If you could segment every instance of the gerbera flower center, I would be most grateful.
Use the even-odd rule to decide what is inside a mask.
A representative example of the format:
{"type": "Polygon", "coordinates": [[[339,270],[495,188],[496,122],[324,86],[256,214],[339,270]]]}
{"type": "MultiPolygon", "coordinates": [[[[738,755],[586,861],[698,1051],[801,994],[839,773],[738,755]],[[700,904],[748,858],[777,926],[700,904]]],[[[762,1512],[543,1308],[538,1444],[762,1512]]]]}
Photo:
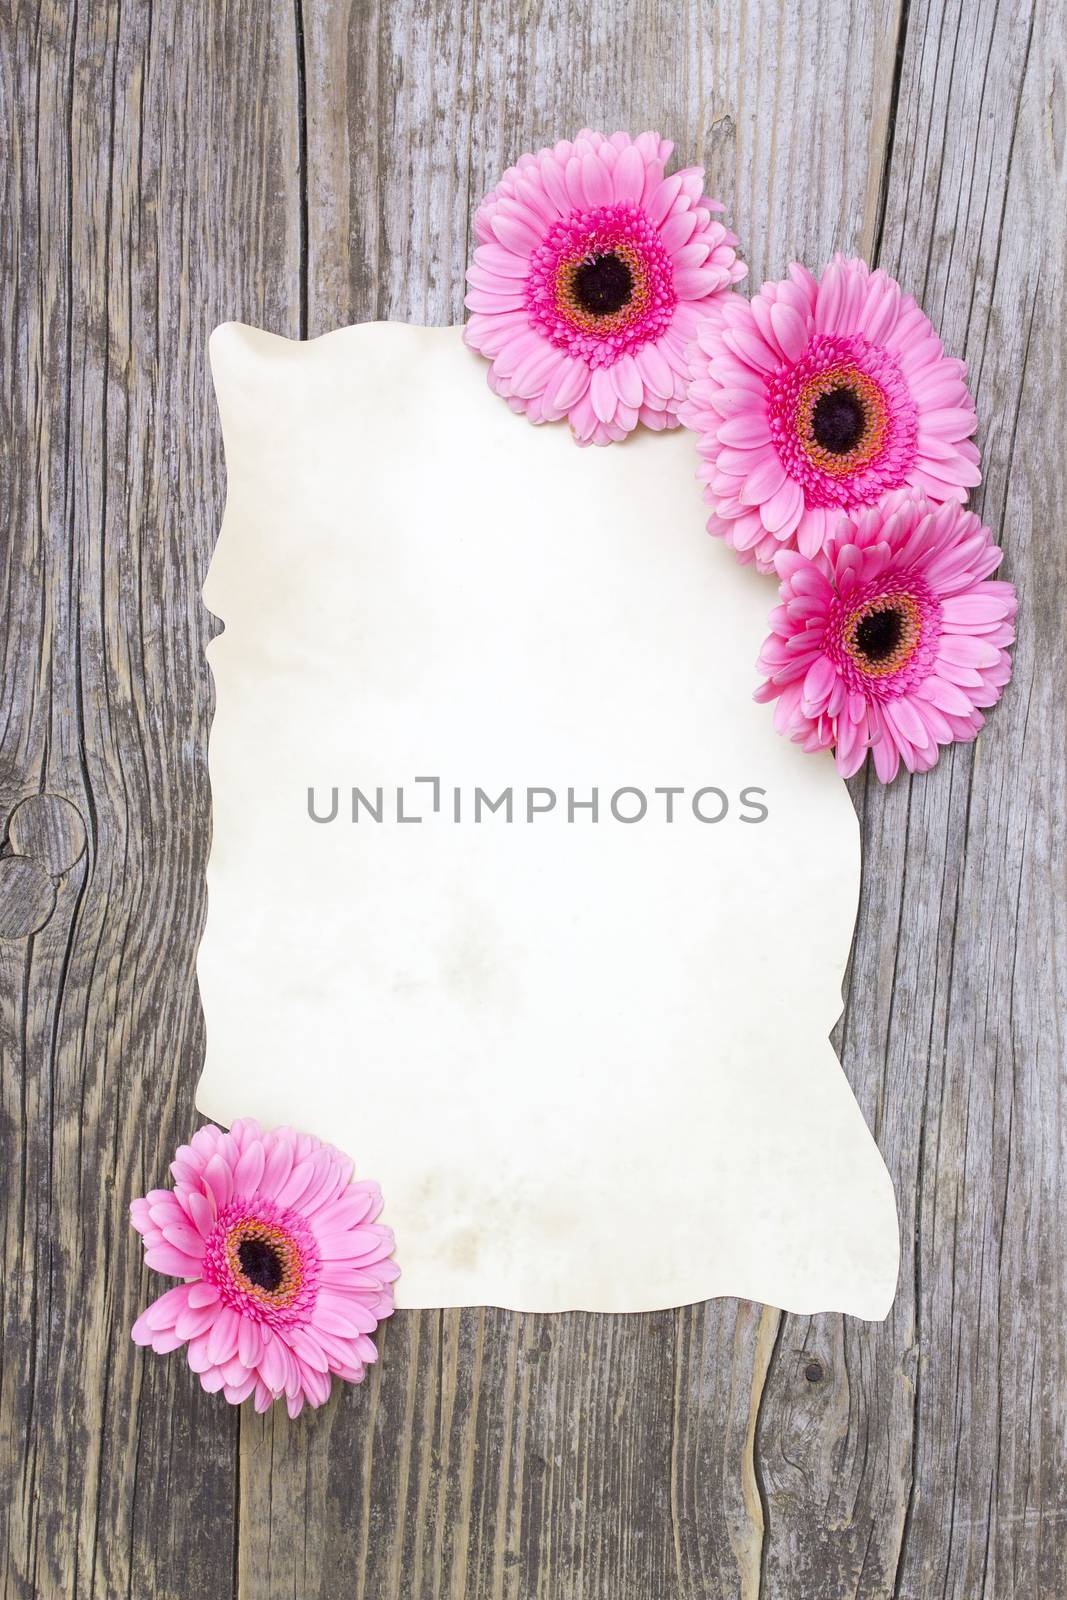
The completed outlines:
{"type": "Polygon", "coordinates": [[[222,1301],[243,1315],[275,1327],[301,1323],[314,1301],[320,1264],[316,1241],[304,1218],[290,1208],[281,1208],[260,1196],[249,1201],[237,1196],[220,1209],[215,1227],[207,1241],[203,1263],[203,1278],[218,1287],[222,1301]]]}
{"type": "Polygon", "coordinates": [[[861,620],[856,629],[855,638],[857,648],[870,662],[877,663],[888,657],[899,645],[904,629],[904,619],[897,609],[887,609],[872,613],[861,620]]]}
{"type": "Polygon", "coordinates": [[[572,293],[578,304],[592,316],[613,315],[629,302],[633,291],[633,275],[627,263],[613,251],[596,255],[573,270],[572,293]]]}
{"type": "Polygon", "coordinates": [[[922,610],[917,600],[910,595],[901,593],[880,596],[853,612],[846,622],[843,639],[844,648],[860,671],[868,677],[885,677],[898,672],[911,660],[919,645],[922,633],[922,610]]]}
{"type": "Polygon", "coordinates": [[[879,384],[866,373],[853,366],[834,365],[810,378],[801,388],[796,409],[796,430],[801,449],[811,466],[834,477],[850,476],[867,466],[881,451],[888,425],[886,398],[879,384]]]}
{"type": "Polygon", "coordinates": [[[659,337],[670,327],[677,302],[672,261],[655,227],[638,205],[615,204],[575,212],[549,229],[541,245],[532,252],[524,292],[531,324],[557,347],[593,368],[610,366],[626,354],[659,337]]]}
{"type": "Polygon", "coordinates": [[[249,1218],[240,1221],[230,1229],[226,1242],[226,1255],[238,1286],[247,1293],[275,1305],[286,1305],[298,1293],[302,1280],[300,1253],[295,1243],[281,1228],[259,1219],[249,1218]]]}
{"type": "Polygon", "coordinates": [[[272,1294],[281,1284],[284,1274],[284,1265],[277,1251],[270,1242],[262,1238],[254,1237],[242,1239],[237,1248],[237,1253],[240,1269],[251,1284],[272,1294]]]}
{"type": "Polygon", "coordinates": [[[772,442],[787,472],[803,489],[806,507],[845,508],[876,502],[882,494],[904,483],[915,459],[917,432],[915,406],[893,354],[857,335],[816,334],[797,362],[784,364],[767,379],[767,415],[772,442]]]}
{"type": "Polygon", "coordinates": [[[819,395],[812,409],[811,432],[818,445],[834,454],[840,455],[852,451],[861,439],[867,426],[867,420],[861,399],[851,387],[843,386],[819,395]]]}

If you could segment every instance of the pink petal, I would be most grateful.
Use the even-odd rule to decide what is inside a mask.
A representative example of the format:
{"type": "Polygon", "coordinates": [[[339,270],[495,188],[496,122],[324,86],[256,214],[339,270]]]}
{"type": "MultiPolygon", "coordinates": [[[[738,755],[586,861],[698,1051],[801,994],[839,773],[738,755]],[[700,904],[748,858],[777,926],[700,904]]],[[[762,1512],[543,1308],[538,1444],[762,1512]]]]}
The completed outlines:
{"type": "Polygon", "coordinates": [[[240,1384],[225,1386],[223,1392],[226,1399],[230,1404],[237,1405],[242,1403],[249,1396],[256,1385],[257,1381],[255,1373],[249,1373],[240,1384]]]}
{"type": "Polygon", "coordinates": [[[757,466],[750,471],[741,490],[739,498],[745,505],[757,505],[778,491],[786,481],[787,474],[776,452],[769,450],[757,466]]]}
{"type": "Polygon", "coordinates": [[[837,674],[833,664],[829,658],[820,654],[810,666],[804,680],[802,695],[801,708],[805,716],[817,716],[824,707],[830,694],[837,682],[837,674]]]}
{"type": "Polygon", "coordinates": [[[523,311],[488,315],[477,313],[472,314],[464,328],[464,340],[469,346],[490,359],[508,352],[514,340],[530,332],[527,313],[523,311]]]}
{"type": "Polygon", "coordinates": [[[623,402],[630,407],[640,407],[644,396],[644,390],[639,369],[632,355],[626,353],[612,368],[616,390],[623,402]]]}
{"type": "Polygon", "coordinates": [[[295,1206],[305,1192],[315,1173],[315,1163],[313,1159],[306,1159],[298,1162],[276,1197],[277,1204],[281,1207],[295,1206]]]}
{"type": "Polygon", "coordinates": [[[655,344],[649,343],[642,346],[635,352],[634,356],[639,372],[653,394],[665,400],[670,398],[674,391],[674,379],[670,366],[655,344]]]}
{"type": "Polygon", "coordinates": [[[798,547],[802,554],[809,559],[816,557],[824,547],[828,531],[828,514],[822,507],[805,508],[797,527],[796,534],[798,547]]]}
{"type": "Polygon", "coordinates": [[[719,441],[724,445],[748,449],[769,445],[771,441],[771,434],[765,410],[761,408],[749,408],[719,424],[717,431],[719,441]]]}
{"type": "Polygon", "coordinates": [[[642,207],[652,223],[657,226],[666,216],[681,190],[682,180],[680,174],[675,174],[670,177],[662,180],[650,195],[646,192],[642,207]]]}
{"type": "Polygon", "coordinates": [[[167,1275],[185,1278],[196,1278],[200,1270],[200,1262],[180,1251],[173,1246],[164,1243],[152,1246],[145,1254],[145,1262],[152,1269],[167,1275]]]}
{"type": "Polygon", "coordinates": [[[860,769],[866,758],[868,747],[865,731],[846,721],[838,725],[835,761],[841,777],[846,779],[851,777],[860,769]]]}
{"type": "Polygon", "coordinates": [[[498,241],[519,256],[526,257],[541,243],[541,235],[530,223],[515,216],[498,211],[490,220],[490,226],[498,241]]]}
{"type": "Polygon", "coordinates": [[[699,300],[715,292],[722,285],[722,278],[719,270],[705,267],[696,269],[690,268],[676,271],[674,275],[674,288],[680,299],[699,300]]]}
{"type": "Polygon", "coordinates": [[[949,407],[941,409],[923,412],[922,424],[924,432],[938,435],[949,440],[962,440],[974,432],[976,424],[976,416],[973,409],[965,407],[949,407]]]}
{"type": "Polygon", "coordinates": [[[332,1295],[325,1291],[320,1291],[316,1301],[314,1316],[315,1325],[341,1337],[351,1337],[360,1332],[359,1325],[351,1313],[349,1303],[340,1296],[332,1295]]]}
{"type": "Polygon", "coordinates": [[[609,368],[602,367],[593,370],[590,386],[590,397],[595,415],[602,421],[606,423],[611,421],[615,415],[618,397],[613,379],[609,368]]]}
{"type": "Polygon", "coordinates": [[[247,1367],[253,1366],[258,1359],[263,1343],[263,1337],[260,1326],[247,1317],[241,1317],[237,1333],[237,1357],[247,1367]]]}
{"type": "Polygon", "coordinates": [[[213,1365],[218,1365],[228,1360],[237,1352],[238,1330],[241,1319],[236,1311],[228,1306],[223,1306],[218,1313],[208,1335],[207,1351],[208,1357],[213,1365]]]}
{"type": "Polygon", "coordinates": [[[269,1333],[260,1351],[258,1359],[258,1369],[265,1385],[276,1394],[280,1393],[284,1387],[287,1373],[287,1364],[281,1352],[277,1338],[273,1333],[269,1333]]]}
{"type": "Polygon", "coordinates": [[[203,1181],[211,1191],[216,1203],[220,1208],[228,1203],[232,1195],[232,1170],[218,1154],[214,1154],[205,1165],[203,1173],[203,1181]]]}
{"type": "Polygon", "coordinates": [[[972,592],[944,599],[942,603],[942,617],[944,622],[952,624],[979,624],[999,621],[1014,610],[1014,603],[995,594],[983,594],[972,592]]]}
{"type": "Polygon", "coordinates": [[[555,155],[546,151],[540,162],[540,175],[548,198],[560,216],[567,216],[573,207],[565,182],[564,171],[555,155]]]}
{"type": "Polygon", "coordinates": [[[996,665],[999,659],[999,651],[982,638],[963,635],[942,635],[938,645],[938,659],[955,665],[974,669],[996,665]]]}
{"type": "MultiPolygon", "coordinates": [[[[306,1216],[310,1216],[332,1199],[337,1192],[337,1171],[330,1147],[324,1147],[315,1157],[316,1167],[310,1184],[300,1201],[301,1212],[306,1216]]],[[[350,1166],[345,1174],[345,1181],[350,1174],[350,1166]]]]}
{"type": "Polygon", "coordinates": [[[603,161],[595,155],[589,154],[582,159],[581,180],[588,204],[592,207],[605,206],[612,204],[614,198],[612,176],[603,161]]]}
{"type": "MultiPolygon", "coordinates": [[[[325,1403],[329,1396],[331,1385],[329,1374],[325,1374],[309,1369],[305,1369],[302,1375],[305,1394],[312,1405],[317,1407],[325,1403]]],[[[299,1408],[298,1399],[291,1402],[299,1408]]],[[[290,1413],[292,1416],[292,1409],[290,1404],[290,1413]]]]}
{"type": "Polygon", "coordinates": [[[510,293],[502,293],[492,292],[484,288],[472,287],[464,297],[464,305],[473,312],[488,314],[495,314],[521,311],[525,306],[525,296],[521,288],[517,287],[510,293]]]}
{"type": "Polygon", "coordinates": [[[774,373],[780,364],[780,358],[768,345],[753,325],[753,328],[729,328],[722,334],[723,344],[749,366],[765,373],[774,373]]]}
{"type": "Polygon", "coordinates": [[[570,198],[572,208],[580,210],[585,208],[588,203],[586,199],[582,178],[582,156],[574,153],[567,161],[564,170],[564,175],[567,191],[570,198]]]}
{"type": "Polygon", "coordinates": [[[188,1306],[178,1318],[175,1324],[175,1331],[184,1341],[198,1336],[212,1326],[218,1313],[217,1303],[196,1307],[188,1306]]]}
{"type": "Polygon", "coordinates": [[[214,1227],[217,1213],[213,1197],[193,1190],[185,1198],[185,1208],[202,1239],[206,1239],[214,1227]]]}
{"type": "Polygon", "coordinates": [[[527,214],[539,229],[549,228],[558,221],[558,212],[552,200],[546,193],[539,174],[531,176],[528,170],[515,186],[515,196],[527,214]]]}
{"type": "Polygon", "coordinates": [[[488,270],[478,259],[477,255],[467,269],[466,280],[470,287],[496,296],[510,296],[522,289],[521,281],[512,277],[502,277],[488,270]]]}
{"type": "Polygon", "coordinates": [[[136,1320],[131,1329],[131,1337],[134,1343],[140,1346],[148,1346],[152,1342],[154,1331],[146,1319],[146,1313],[142,1313],[136,1320]]]}
{"type": "Polygon", "coordinates": [[[861,330],[871,343],[880,345],[885,343],[897,320],[901,299],[900,287],[882,272],[875,272],[872,276],[861,318],[861,330]]]}
{"type": "Polygon", "coordinates": [[[660,241],[663,247],[674,259],[676,292],[680,295],[686,292],[679,288],[678,281],[679,271],[687,270],[684,263],[678,260],[678,253],[692,238],[698,223],[697,213],[690,208],[670,215],[662,226],[660,232],[660,241]]]}
{"type": "MultiPolygon", "coordinates": [[[[981,481],[981,471],[979,466],[955,451],[947,458],[940,458],[930,448],[929,443],[920,436],[918,444],[918,460],[922,462],[922,470],[927,479],[934,478],[941,484],[953,487],[976,487],[981,481]]],[[[945,492],[942,488],[940,495],[945,498],[945,492]]]]}
{"type": "Polygon", "coordinates": [[[192,1307],[201,1306],[214,1303],[220,1298],[218,1289],[214,1285],[203,1280],[199,1280],[187,1286],[188,1303],[192,1307]]]}
{"type": "Polygon", "coordinates": [[[872,751],[876,773],[880,781],[884,783],[890,782],[896,777],[899,770],[900,754],[898,747],[888,736],[883,735],[872,745],[872,751]]]}
{"type": "Polygon", "coordinates": [[[371,1197],[356,1192],[351,1187],[339,1197],[320,1210],[315,1217],[313,1226],[316,1237],[324,1237],[340,1233],[359,1224],[367,1219],[372,1208],[371,1197]]]}
{"type": "MultiPolygon", "coordinates": [[[[774,450],[766,446],[756,446],[750,449],[730,446],[720,446],[717,456],[717,465],[722,473],[743,479],[753,472],[770,456],[774,456],[774,450]]],[[[720,489],[717,479],[713,484],[713,488],[720,489]]],[[[735,490],[739,487],[735,484],[731,486],[735,490]]]]}
{"type": "Polygon", "coordinates": [[[292,1349],[301,1360],[316,1370],[322,1372],[328,1371],[328,1362],[322,1350],[309,1330],[294,1328],[289,1330],[288,1337],[292,1349]]]}
{"type": "Polygon", "coordinates": [[[790,305],[779,302],[771,305],[770,316],[776,339],[788,361],[796,362],[806,349],[810,340],[808,322],[790,305]]]}
{"type": "Polygon", "coordinates": [[[563,354],[552,346],[542,343],[536,350],[526,357],[513,374],[511,385],[512,393],[522,398],[528,398],[544,392],[548,380],[556,377],[556,370],[566,358],[563,354]]]}
{"type": "Polygon", "coordinates": [[[645,164],[635,146],[631,145],[622,150],[616,162],[612,176],[613,199],[620,203],[640,201],[645,179],[645,164]]]}
{"type": "Polygon", "coordinates": [[[557,373],[546,387],[544,401],[546,411],[553,411],[563,415],[586,394],[590,382],[589,369],[580,361],[566,356],[557,373]]]}
{"type": "Polygon", "coordinates": [[[169,1223],[162,1230],[164,1240],[196,1263],[200,1263],[203,1257],[205,1242],[203,1236],[187,1222],[169,1223]]]}
{"type": "Polygon", "coordinates": [[[180,1348],[184,1342],[183,1337],[174,1330],[161,1330],[153,1335],[151,1342],[151,1347],[156,1354],[166,1354],[180,1348]]]}
{"type": "Polygon", "coordinates": [[[182,1284],[167,1291],[147,1307],[142,1316],[145,1325],[155,1331],[173,1328],[179,1315],[185,1310],[188,1302],[188,1288],[182,1284]]]}
{"type": "Polygon", "coordinates": [[[598,424],[587,392],[569,408],[569,421],[575,437],[581,444],[589,441],[598,424]]]}
{"type": "Polygon", "coordinates": [[[190,1341],[187,1348],[187,1358],[191,1370],[199,1374],[207,1370],[212,1364],[208,1356],[208,1346],[209,1332],[205,1332],[190,1341]]]}
{"type": "Polygon", "coordinates": [[[323,1260],[341,1261],[362,1259],[367,1253],[374,1250],[380,1242],[379,1236],[372,1228],[358,1228],[321,1237],[319,1241],[320,1256],[323,1260]]]}
{"type": "Polygon", "coordinates": [[[241,1155],[234,1170],[233,1179],[234,1192],[247,1198],[254,1196],[265,1169],[265,1152],[262,1142],[257,1140],[249,1144],[241,1155]]]}
{"type": "MultiPolygon", "coordinates": [[[[710,403],[719,416],[726,418],[741,412],[746,413],[756,408],[757,397],[752,389],[745,388],[723,388],[712,391],[710,403]]],[[[765,403],[765,392],[759,379],[754,379],[759,386],[759,399],[765,403]]],[[[690,387],[690,397],[696,395],[699,385],[695,384],[690,387]]]]}
{"type": "Polygon", "coordinates": [[[947,681],[939,676],[931,675],[918,686],[916,693],[942,712],[959,716],[969,716],[973,709],[971,700],[958,685],[947,681]]]}
{"type": "Polygon", "coordinates": [[[529,271],[529,263],[505,247],[494,242],[480,246],[475,250],[474,261],[499,277],[524,280],[529,271]]]}
{"type": "Polygon", "coordinates": [[[793,532],[802,515],[804,504],[802,489],[789,477],[760,507],[761,517],[764,527],[784,538],[793,532]]]}
{"type": "Polygon", "coordinates": [[[906,696],[902,696],[897,699],[886,702],[883,713],[903,736],[913,744],[921,749],[928,745],[931,737],[928,728],[919,713],[906,696]]]}
{"type": "Polygon", "coordinates": [[[502,377],[511,377],[529,357],[536,356],[546,350],[546,341],[536,332],[532,330],[524,323],[522,329],[512,333],[496,354],[494,369],[496,375],[502,377]]]}

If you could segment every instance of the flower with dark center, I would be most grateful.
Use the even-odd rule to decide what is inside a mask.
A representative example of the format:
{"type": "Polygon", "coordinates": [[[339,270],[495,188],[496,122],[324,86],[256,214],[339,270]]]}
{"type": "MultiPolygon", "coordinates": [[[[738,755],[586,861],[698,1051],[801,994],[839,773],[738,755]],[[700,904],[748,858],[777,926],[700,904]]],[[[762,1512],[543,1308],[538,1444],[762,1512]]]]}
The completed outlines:
{"type": "Polygon", "coordinates": [[[845,778],[856,772],[871,749],[878,778],[890,782],[902,761],[909,771],[924,771],[936,763],[941,745],[974,739],[983,724],[982,710],[996,701],[1012,670],[1007,650],[1014,638],[1015,593],[1010,584],[989,579],[1002,556],[978,518],[950,500],[938,506],[914,491],[893,491],[878,505],[840,520],[818,557],[783,549],[776,557],[781,599],[758,663],[768,677],[755,698],[775,702],[775,726],[809,751],[833,748],[838,769],[845,778]]]}
{"type": "Polygon", "coordinates": [[[965,500],[968,489],[980,481],[978,452],[970,439],[977,422],[962,363],[945,356],[934,329],[911,298],[883,272],[838,255],[817,279],[796,263],[785,281],[766,283],[750,303],[732,295],[722,305],[722,315],[701,327],[691,351],[691,383],[681,418],[698,433],[710,529],[733,546],[740,559],[768,571],[782,547],[816,555],[842,512],[853,513],[902,487],[918,488],[936,503],[965,500]]]}
{"type": "Polygon", "coordinates": [[[174,1189],[156,1189],[131,1205],[131,1221],[144,1238],[147,1266],[185,1280],[152,1303],[133,1326],[134,1341],[162,1353],[186,1346],[188,1362],[208,1392],[220,1391],[235,1405],[251,1395],[258,1411],[284,1395],[291,1415],[327,1399],[333,1375],[358,1384],[377,1353],[370,1335],[394,1307],[391,1286],[397,1275],[391,1230],[376,1223],[382,1200],[376,1183],[352,1181],[352,1163],[331,1146],[283,1127],[264,1133],[256,1122],[242,1119],[226,1133],[211,1125],[201,1128],[173,1161],[174,1189]]]}
{"type": "Polygon", "coordinates": [[[586,129],[574,139],[520,158],[483,202],[475,218],[476,249],[468,274],[466,343],[490,359],[489,386],[536,423],[567,418],[578,442],[604,444],[622,439],[641,423],[656,429],[676,426],[688,372],[686,349],[701,320],[746,271],[735,255],[736,239],[715,216],[722,206],[703,194],[703,171],[696,167],[665,176],[671,144],[653,133],[604,136],[586,129]]]}

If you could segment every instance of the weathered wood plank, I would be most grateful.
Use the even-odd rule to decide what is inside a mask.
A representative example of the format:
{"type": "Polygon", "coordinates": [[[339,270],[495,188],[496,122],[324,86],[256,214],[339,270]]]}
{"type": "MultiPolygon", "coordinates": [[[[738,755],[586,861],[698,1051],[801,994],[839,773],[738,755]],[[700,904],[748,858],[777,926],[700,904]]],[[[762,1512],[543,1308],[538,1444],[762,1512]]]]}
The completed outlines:
{"type": "Polygon", "coordinates": [[[551,1318],[479,1310],[398,1314],[381,1334],[381,1366],[363,1392],[343,1393],[322,1417],[290,1425],[278,1414],[242,1422],[241,1525],[244,1531],[271,1527],[270,1544],[251,1534],[241,1540],[240,1595],[460,1596],[515,1600],[580,1600],[592,1594],[624,1597],[758,1592],[761,1508],[751,1458],[759,1389],[779,1314],[727,1300],[679,1312],[619,1318],[574,1314],[551,1318]]]}
{"type": "Polygon", "coordinates": [[[384,4],[379,0],[303,1],[306,58],[310,333],[376,317],[440,323],[462,320],[470,220],[481,196],[520,153],[588,126],[657,129],[674,140],[681,161],[703,160],[712,192],[726,201],[755,281],[784,268],[795,253],[817,261],[836,249],[861,249],[874,239],[900,16],[898,0],[880,0],[858,7],[836,0],[810,5],[763,0],[734,9],[680,0],[604,1],[575,8],[549,0],[463,0],[460,5],[384,4]]]}
{"type": "Polygon", "coordinates": [[[976,393],[986,481],[975,502],[1008,553],[1004,573],[1019,586],[1021,615],[1014,681],[975,747],[957,747],[925,779],[855,787],[864,818],[865,880],[843,1033],[843,1059],[894,1175],[904,1248],[901,1282],[891,1318],[881,1327],[787,1318],[770,1376],[759,1443],[772,1509],[766,1558],[767,1592],[966,1599],[1061,1595],[1067,1588],[1064,1427],[1062,1028],[1065,1006],[1063,838],[1064,748],[1064,451],[1051,445],[1049,399],[1065,392],[1064,10],[1060,4],[972,6],[924,0],[909,11],[879,259],[925,304],[950,349],[967,356],[976,393]],[[792,1351],[820,1348],[827,1377],[798,1415],[792,1351]]]}
{"type": "MultiPolygon", "coordinates": [[[[4,167],[2,367],[15,381],[6,422],[4,592],[0,821],[22,797],[46,789],[75,803],[88,834],[86,852],[59,876],[56,912],[33,939],[0,940],[0,1029],[5,1208],[0,1436],[13,1487],[0,1536],[4,1596],[223,1596],[233,1591],[237,1418],[206,1397],[182,1362],[147,1362],[129,1343],[130,1321],[161,1280],[142,1272],[127,1201],[161,1176],[168,1152],[193,1124],[192,1095],[202,1044],[192,965],[203,912],[208,803],[204,750],[212,696],[203,651],[211,626],[198,594],[222,510],[221,455],[205,365],[206,338],[214,321],[236,314],[292,333],[299,270],[297,93],[291,8],[251,1],[207,7],[157,3],[153,5],[5,4],[2,91],[11,160],[4,167]]],[[[12,826],[12,845],[46,856],[62,839],[26,827],[26,814],[12,826]]]]}

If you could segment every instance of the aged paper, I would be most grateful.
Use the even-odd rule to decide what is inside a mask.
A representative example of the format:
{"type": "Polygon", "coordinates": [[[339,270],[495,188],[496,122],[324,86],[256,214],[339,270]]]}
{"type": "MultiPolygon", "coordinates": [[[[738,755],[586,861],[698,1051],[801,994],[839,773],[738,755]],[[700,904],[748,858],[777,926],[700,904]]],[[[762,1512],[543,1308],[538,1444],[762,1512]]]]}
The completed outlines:
{"type": "Polygon", "coordinates": [[[402,1268],[398,1305],[637,1311],[733,1294],[803,1313],[836,1310],[883,1318],[896,1286],[898,1235],[891,1181],[831,1047],[861,875],[857,817],[829,756],[808,757],[773,732],[770,710],[750,700],[774,588],[706,535],[690,436],[641,434],[619,447],[579,450],[562,427],[534,428],[493,396],[458,330],[371,323],[300,344],[234,324],[216,330],[211,350],[229,473],[226,516],[204,595],[226,629],[209,647],[218,700],[210,744],[213,820],[208,919],[198,962],[208,1047],[197,1103],[207,1116],[293,1123],[343,1146],[382,1186],[402,1268]]]}

